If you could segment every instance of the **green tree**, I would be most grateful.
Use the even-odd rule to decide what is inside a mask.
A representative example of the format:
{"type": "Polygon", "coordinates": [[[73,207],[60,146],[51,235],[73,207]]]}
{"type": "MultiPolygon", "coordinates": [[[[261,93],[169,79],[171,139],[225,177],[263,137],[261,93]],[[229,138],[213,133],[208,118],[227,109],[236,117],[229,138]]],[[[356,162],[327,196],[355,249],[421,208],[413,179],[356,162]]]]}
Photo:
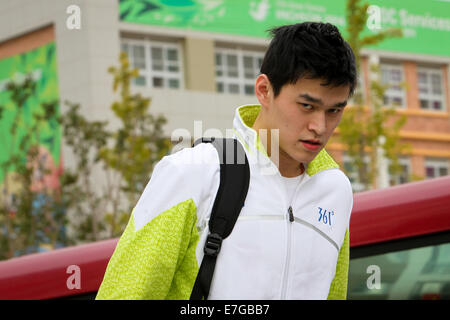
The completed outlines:
{"type": "Polygon", "coordinates": [[[148,181],[155,163],[170,151],[171,141],[163,135],[163,126],[168,120],[162,115],[155,116],[149,113],[150,104],[151,100],[138,93],[132,93],[130,87],[132,79],[138,77],[138,69],[130,69],[128,57],[125,53],[120,53],[120,67],[110,67],[107,71],[113,75],[113,91],[120,93],[120,99],[112,104],[111,109],[120,121],[120,126],[118,130],[112,133],[113,145],[105,147],[100,150],[100,157],[103,161],[108,174],[107,180],[108,184],[109,198],[111,202],[106,218],[109,223],[112,237],[122,233],[125,223],[129,220],[129,215],[148,181]]]}
{"type": "MultiPolygon", "coordinates": [[[[115,130],[107,130],[108,122],[90,121],[80,114],[79,105],[67,103],[70,108],[63,121],[65,137],[75,156],[75,171],[67,171],[67,181],[75,182],[67,185],[68,194],[78,194],[76,203],[71,204],[78,216],[74,226],[78,241],[95,241],[105,237],[113,237],[118,236],[123,232],[132,210],[149,179],[155,163],[168,153],[171,145],[170,140],[163,135],[163,126],[167,121],[162,115],[154,116],[149,112],[150,104],[150,99],[131,92],[130,83],[138,74],[137,69],[131,69],[126,54],[121,53],[119,67],[111,67],[107,70],[113,77],[113,92],[119,91],[120,100],[112,102],[111,109],[119,121],[119,127],[115,130]],[[98,181],[93,181],[91,177],[95,167],[101,169],[105,181],[99,185],[98,181]]],[[[68,197],[66,202],[70,203],[72,199],[68,197]]]]}
{"type": "Polygon", "coordinates": [[[68,102],[66,102],[68,109],[62,118],[63,131],[66,145],[69,147],[72,153],[72,161],[74,165],[70,168],[66,167],[61,177],[61,190],[63,203],[69,214],[73,213],[73,217],[70,224],[74,234],[70,239],[71,244],[96,241],[102,238],[101,232],[106,229],[106,223],[102,221],[103,213],[106,207],[107,200],[105,196],[99,191],[95,181],[91,178],[96,166],[101,162],[99,155],[99,150],[104,147],[111,135],[106,128],[108,121],[90,121],[79,112],[80,105],[68,102]]]}
{"type": "MultiPolygon", "coordinates": [[[[406,121],[406,117],[396,115],[394,108],[384,108],[384,95],[389,86],[381,84],[378,65],[371,65],[371,76],[369,87],[369,97],[364,96],[362,89],[358,85],[353,100],[353,106],[346,111],[339,126],[339,139],[347,148],[347,153],[351,160],[350,166],[355,170],[359,182],[363,185],[365,190],[369,190],[376,180],[379,167],[377,152],[382,148],[385,157],[391,161],[390,172],[397,175],[401,168],[398,161],[398,156],[407,147],[400,142],[399,131],[406,121]],[[369,160],[367,164],[365,160],[367,156],[369,160]]],[[[347,39],[354,52],[357,63],[358,74],[360,73],[361,51],[365,47],[376,44],[390,38],[402,36],[402,31],[397,28],[390,28],[368,35],[363,34],[368,17],[367,9],[370,5],[359,0],[348,0],[346,9],[347,33],[347,39]]]]}

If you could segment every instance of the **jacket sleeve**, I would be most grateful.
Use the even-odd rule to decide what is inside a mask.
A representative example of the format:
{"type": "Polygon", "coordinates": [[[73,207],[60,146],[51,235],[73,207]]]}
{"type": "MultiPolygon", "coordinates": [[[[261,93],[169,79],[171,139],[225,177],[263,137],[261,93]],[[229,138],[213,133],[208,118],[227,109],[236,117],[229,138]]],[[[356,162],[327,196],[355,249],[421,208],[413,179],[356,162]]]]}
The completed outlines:
{"type": "Polygon", "coordinates": [[[348,275],[349,267],[349,229],[346,229],[344,241],[341,247],[338,258],[336,266],[336,273],[334,278],[330,286],[328,300],[345,300],[347,297],[348,275]]]}
{"type": "Polygon", "coordinates": [[[141,197],[135,207],[125,230],[121,237],[109,262],[102,282],[99,289],[96,299],[188,299],[198,271],[198,264],[196,258],[196,247],[199,237],[196,226],[197,210],[197,204],[201,197],[199,193],[195,193],[186,172],[183,167],[174,163],[173,158],[164,157],[155,167],[152,176],[141,197]]]}

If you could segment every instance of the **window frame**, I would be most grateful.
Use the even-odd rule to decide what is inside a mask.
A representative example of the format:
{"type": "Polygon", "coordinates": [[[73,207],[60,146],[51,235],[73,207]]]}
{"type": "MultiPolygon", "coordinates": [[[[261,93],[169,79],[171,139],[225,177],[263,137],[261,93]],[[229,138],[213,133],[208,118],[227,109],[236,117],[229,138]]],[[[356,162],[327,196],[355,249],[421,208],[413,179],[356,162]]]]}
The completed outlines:
{"type": "MultiPolygon", "coordinates": [[[[137,84],[133,80],[132,84],[133,86],[150,88],[162,89],[181,90],[185,89],[184,72],[184,67],[183,60],[184,54],[182,45],[177,41],[159,41],[148,39],[136,39],[122,38],[120,42],[121,51],[125,51],[123,49],[124,45],[132,46],[135,45],[140,45],[144,47],[145,63],[145,69],[139,69],[139,76],[145,77],[146,84],[141,86],[137,84]],[[168,61],[166,53],[168,49],[176,49],[178,57],[177,62],[179,70],[176,72],[171,72],[165,69],[168,64],[168,61]],[[163,60],[163,70],[153,70],[152,49],[154,47],[162,48],[163,60]],[[153,77],[159,77],[163,79],[163,87],[154,86],[153,81],[153,77]],[[169,79],[177,79],[179,84],[178,88],[169,87],[169,79]]],[[[129,54],[127,52],[131,67],[134,68],[134,56],[129,54]]]]}
{"type": "MultiPolygon", "coordinates": [[[[251,95],[245,91],[246,86],[250,86],[254,87],[256,78],[255,76],[251,79],[245,77],[244,56],[249,56],[253,58],[253,62],[256,60],[261,59],[261,64],[265,53],[263,50],[259,51],[255,50],[249,50],[241,48],[228,48],[220,46],[216,46],[214,50],[215,72],[216,88],[216,92],[219,93],[232,94],[251,95]],[[236,78],[227,76],[228,72],[227,66],[224,63],[227,55],[233,55],[237,57],[237,69],[238,75],[236,78]],[[238,85],[239,92],[229,92],[229,86],[231,84],[238,85]],[[222,64],[220,67],[217,63],[217,55],[221,55],[222,60],[222,64]],[[219,83],[222,83],[223,87],[223,91],[219,91],[218,88],[219,83]],[[218,70],[222,71],[222,76],[218,75],[218,70]]],[[[254,67],[259,75],[259,66],[254,67]]],[[[251,92],[253,96],[254,92],[251,92]]]]}
{"type": "Polygon", "coordinates": [[[424,110],[436,112],[446,112],[445,94],[444,81],[444,76],[442,70],[436,67],[419,66],[417,69],[417,82],[419,105],[421,110],[424,110]],[[431,76],[433,75],[439,75],[440,79],[440,88],[441,94],[435,94],[432,90],[433,88],[431,80],[431,76]],[[428,93],[424,93],[420,91],[419,74],[422,72],[427,74],[427,81],[426,86],[428,90],[428,93]],[[429,103],[436,100],[441,102],[441,109],[434,109],[431,105],[427,108],[423,108],[421,104],[421,100],[425,100],[429,103]]]}
{"type": "Polygon", "coordinates": [[[442,177],[447,175],[442,176],[440,175],[432,177],[428,177],[427,172],[427,168],[429,167],[433,167],[433,169],[439,173],[439,168],[441,168],[445,167],[447,170],[447,174],[448,176],[450,173],[450,161],[449,159],[441,158],[427,158],[426,157],[424,166],[425,168],[425,178],[428,179],[432,179],[442,177]]]}
{"type": "MultiPolygon", "coordinates": [[[[406,156],[399,156],[398,161],[399,165],[402,166],[402,172],[397,175],[393,175],[390,171],[389,174],[390,182],[390,186],[398,185],[411,182],[412,167],[411,162],[411,158],[406,156]],[[404,174],[407,176],[407,181],[402,183],[403,182],[399,181],[404,174]],[[406,169],[406,172],[403,171],[403,169],[406,169]]],[[[389,166],[391,166],[392,162],[390,160],[389,162],[389,166]]]]}
{"type": "MultiPolygon", "coordinates": [[[[354,167],[352,171],[347,170],[346,165],[346,164],[351,163],[352,159],[352,158],[346,151],[343,155],[342,160],[342,164],[344,168],[351,183],[352,189],[354,193],[360,192],[364,191],[364,185],[359,181],[358,174],[359,173],[354,170],[354,167]]],[[[367,168],[370,164],[370,158],[368,154],[364,154],[363,161],[367,168]]]]}
{"type": "Polygon", "coordinates": [[[399,63],[391,62],[380,62],[380,80],[382,84],[390,86],[394,85],[398,85],[402,88],[400,92],[394,90],[388,87],[385,92],[383,99],[388,99],[388,104],[382,103],[386,106],[392,107],[396,109],[407,109],[407,101],[406,92],[402,85],[405,80],[405,75],[404,68],[403,64],[399,63]],[[389,71],[394,70],[400,71],[401,78],[398,83],[394,83],[391,78],[387,83],[384,80],[383,73],[385,69],[389,69],[389,71]],[[392,102],[394,98],[401,98],[402,103],[397,105],[392,102]]]}

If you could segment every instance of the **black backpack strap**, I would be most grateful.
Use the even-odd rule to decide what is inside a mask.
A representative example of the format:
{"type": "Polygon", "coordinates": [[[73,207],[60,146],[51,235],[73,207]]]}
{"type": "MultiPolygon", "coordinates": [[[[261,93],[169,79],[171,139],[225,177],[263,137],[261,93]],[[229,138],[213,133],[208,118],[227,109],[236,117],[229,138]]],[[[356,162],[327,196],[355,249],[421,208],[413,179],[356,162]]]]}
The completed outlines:
{"type": "Polygon", "coordinates": [[[215,267],[217,256],[220,251],[222,242],[231,233],[242,208],[248,191],[250,176],[249,166],[245,151],[240,143],[235,139],[230,139],[200,138],[194,144],[194,146],[200,143],[212,143],[218,153],[220,161],[220,183],[210,217],[209,224],[209,233],[206,240],[204,248],[204,255],[191,295],[191,300],[200,300],[208,298],[211,283],[215,267]]]}

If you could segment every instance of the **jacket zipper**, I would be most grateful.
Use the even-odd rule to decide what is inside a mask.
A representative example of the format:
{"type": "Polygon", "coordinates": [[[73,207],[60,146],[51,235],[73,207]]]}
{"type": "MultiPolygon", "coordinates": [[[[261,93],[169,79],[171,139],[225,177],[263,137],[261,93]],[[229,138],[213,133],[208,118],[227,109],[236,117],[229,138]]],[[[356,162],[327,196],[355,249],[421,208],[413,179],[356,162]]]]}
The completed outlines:
{"type": "MultiPolygon", "coordinates": [[[[292,207],[295,204],[293,203],[301,185],[302,185],[305,178],[304,176],[301,181],[297,185],[295,189],[292,197],[288,203],[289,205],[287,212],[287,251],[285,264],[284,273],[282,281],[281,295],[281,299],[285,301],[287,294],[287,288],[289,276],[289,272],[291,255],[292,229],[295,218],[292,207]]],[[[306,172],[303,173],[306,175],[306,172]]]]}
{"type": "Polygon", "coordinates": [[[294,221],[294,217],[293,213],[292,206],[289,206],[288,211],[287,240],[287,252],[285,264],[284,277],[282,287],[281,299],[284,300],[286,299],[287,289],[289,270],[290,260],[291,248],[291,244],[292,222],[294,221]]]}
{"type": "Polygon", "coordinates": [[[290,202],[287,212],[287,252],[285,264],[284,275],[282,286],[281,299],[286,299],[287,293],[287,288],[289,276],[290,261],[292,236],[292,230],[293,222],[295,221],[295,217],[292,208],[295,197],[302,183],[300,183],[296,186],[293,197],[290,202]]]}
{"type": "Polygon", "coordinates": [[[292,208],[291,205],[288,209],[289,220],[290,222],[294,222],[294,217],[292,208]]]}

